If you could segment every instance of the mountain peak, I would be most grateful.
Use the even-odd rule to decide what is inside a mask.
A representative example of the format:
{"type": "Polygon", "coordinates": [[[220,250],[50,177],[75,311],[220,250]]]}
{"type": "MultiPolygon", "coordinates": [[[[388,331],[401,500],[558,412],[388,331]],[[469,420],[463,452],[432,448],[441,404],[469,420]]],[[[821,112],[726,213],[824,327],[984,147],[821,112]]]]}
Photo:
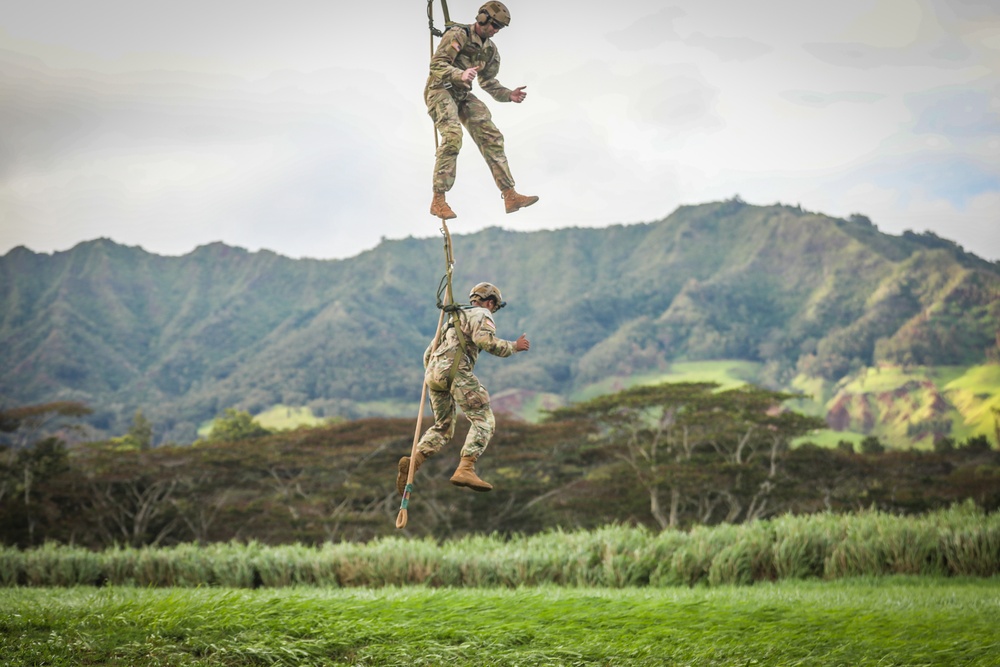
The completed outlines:
{"type": "MultiPolygon", "coordinates": [[[[491,390],[567,396],[618,378],[655,377],[675,363],[733,359],[759,370],[755,382],[783,388],[801,375],[832,384],[861,368],[879,363],[919,365],[980,363],[1000,354],[996,338],[1000,311],[1000,270],[946,240],[927,235],[889,236],[858,215],[844,220],[786,205],[754,206],[737,199],[680,208],[659,222],[527,232],[493,228],[456,237],[455,294],[485,279],[499,285],[512,305],[497,315],[498,334],[507,340],[527,331],[533,352],[499,363],[485,355],[475,370],[491,390]]],[[[231,406],[256,412],[277,404],[311,407],[316,413],[349,417],[392,412],[387,406],[410,405],[422,379],[421,357],[439,317],[435,296],[445,267],[439,238],[404,239],[341,261],[296,260],[216,242],[200,246],[186,256],[165,258],[103,238],[80,244],[67,256],[36,255],[24,247],[0,259],[0,394],[21,405],[70,395],[95,407],[94,423],[115,434],[123,433],[136,409],[141,407],[168,440],[192,439],[198,424],[231,406]]]]}

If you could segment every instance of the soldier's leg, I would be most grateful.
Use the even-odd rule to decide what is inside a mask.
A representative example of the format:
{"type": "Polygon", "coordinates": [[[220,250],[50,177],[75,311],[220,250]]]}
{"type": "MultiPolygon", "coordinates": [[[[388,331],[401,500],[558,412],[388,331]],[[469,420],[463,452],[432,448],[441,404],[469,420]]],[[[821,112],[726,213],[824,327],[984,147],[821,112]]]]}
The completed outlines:
{"type": "Polygon", "coordinates": [[[516,192],[505,153],[503,137],[492,121],[491,113],[486,105],[469,93],[466,103],[459,110],[460,118],[474,140],[491,170],[497,186],[501,191],[507,213],[512,213],[537,202],[539,198],[533,195],[525,196],[516,192]]]}
{"type": "Polygon", "coordinates": [[[428,395],[435,419],[434,423],[421,437],[417,446],[418,450],[428,457],[440,451],[454,436],[456,425],[456,402],[449,391],[441,391],[429,390],[428,395]]]}
{"type": "Polygon", "coordinates": [[[449,391],[442,391],[428,390],[432,410],[435,416],[435,422],[421,437],[417,444],[415,457],[411,460],[410,456],[404,456],[399,459],[397,466],[397,477],[396,484],[398,492],[403,495],[409,474],[409,469],[411,462],[414,466],[414,476],[425,460],[435,454],[450,441],[454,434],[456,423],[456,404],[449,391]]]}
{"type": "Polygon", "coordinates": [[[460,374],[453,386],[452,392],[457,402],[470,422],[470,429],[461,453],[461,459],[458,467],[450,480],[454,485],[467,487],[473,490],[483,492],[492,490],[493,486],[478,477],[474,465],[485,450],[495,429],[495,421],[490,405],[488,393],[475,376],[470,373],[466,375],[460,374]]]}
{"type": "Polygon", "coordinates": [[[502,134],[493,122],[490,110],[483,102],[470,93],[459,110],[459,118],[469,132],[480,151],[490,169],[498,188],[503,191],[514,187],[514,180],[510,172],[504,146],[504,138],[502,134]]]}
{"type": "Polygon", "coordinates": [[[490,401],[488,392],[473,375],[472,379],[474,384],[470,383],[461,389],[462,397],[458,402],[463,412],[470,422],[470,428],[461,452],[461,456],[470,456],[477,459],[481,456],[487,447],[495,430],[495,418],[490,405],[490,401]]]}
{"type": "Polygon", "coordinates": [[[457,157],[461,148],[463,139],[461,122],[457,103],[446,90],[434,90],[428,92],[426,99],[429,114],[435,123],[440,139],[436,155],[433,179],[433,188],[435,193],[445,193],[451,189],[455,180],[457,164],[457,157]]]}

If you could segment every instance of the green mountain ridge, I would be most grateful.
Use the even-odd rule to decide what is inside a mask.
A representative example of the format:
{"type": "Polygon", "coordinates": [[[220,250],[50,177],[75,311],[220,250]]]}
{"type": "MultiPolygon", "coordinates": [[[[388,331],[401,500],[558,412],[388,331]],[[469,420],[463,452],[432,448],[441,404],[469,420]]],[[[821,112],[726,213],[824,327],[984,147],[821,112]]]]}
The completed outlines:
{"type": "MultiPolygon", "coordinates": [[[[1000,268],[933,234],[884,235],[862,215],[843,220],[787,206],[752,206],[736,200],[680,208],[660,222],[524,233],[494,228],[471,234],[454,234],[456,294],[482,279],[498,283],[511,305],[496,316],[500,334],[511,339],[526,331],[533,342],[531,353],[500,361],[484,358],[476,371],[501,403],[510,399],[528,413],[599,386],[627,385],[637,378],[668,376],[678,364],[730,359],[750,363],[756,370],[752,380],[775,389],[821,383],[828,392],[873,367],[971,367],[1000,363],[1000,268]]],[[[275,405],[310,407],[318,417],[396,415],[415,408],[422,380],[421,355],[438,322],[434,294],[445,267],[440,239],[390,239],[361,255],[341,260],[293,260],[268,251],[253,252],[214,243],[180,257],[163,257],[101,238],[49,256],[18,247],[0,259],[0,393],[8,406],[55,400],[82,400],[96,410],[92,423],[98,433],[121,434],[139,407],[157,427],[157,440],[192,441],[199,425],[230,406],[259,413],[275,405]]],[[[977,393],[1000,394],[998,386],[977,393]]]]}

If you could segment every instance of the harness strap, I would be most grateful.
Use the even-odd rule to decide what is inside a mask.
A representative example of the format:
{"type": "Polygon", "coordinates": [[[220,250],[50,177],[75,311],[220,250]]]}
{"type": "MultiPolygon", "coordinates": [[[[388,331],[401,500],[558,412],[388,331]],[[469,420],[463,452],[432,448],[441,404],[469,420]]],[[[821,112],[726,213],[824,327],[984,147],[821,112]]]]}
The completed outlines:
{"type": "MultiPolygon", "coordinates": [[[[443,32],[434,27],[433,18],[433,0],[428,0],[427,9],[428,21],[429,29],[433,39],[434,36],[439,37],[443,36],[443,32]]],[[[442,9],[446,30],[456,25],[450,20],[449,12],[446,0],[441,0],[442,9]]]]}
{"type": "Polygon", "coordinates": [[[437,294],[437,307],[445,313],[449,313],[451,322],[441,331],[442,343],[448,328],[454,328],[459,345],[455,352],[449,372],[448,380],[446,384],[446,390],[450,391],[458,370],[462,355],[468,351],[468,345],[461,324],[460,312],[470,307],[454,303],[451,279],[451,272],[449,263],[449,271],[444,275],[439,283],[437,294]]]}
{"type": "Polygon", "coordinates": [[[455,329],[459,344],[459,346],[455,353],[449,373],[447,384],[447,389],[450,393],[454,381],[457,375],[462,357],[467,350],[465,337],[461,327],[460,317],[458,308],[452,311],[452,325],[455,329]]]}

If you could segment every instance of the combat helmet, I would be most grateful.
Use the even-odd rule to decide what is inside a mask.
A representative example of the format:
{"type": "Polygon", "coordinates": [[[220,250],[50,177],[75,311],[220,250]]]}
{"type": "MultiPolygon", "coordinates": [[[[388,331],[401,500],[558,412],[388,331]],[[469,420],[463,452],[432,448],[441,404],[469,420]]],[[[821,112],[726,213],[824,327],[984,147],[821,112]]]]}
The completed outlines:
{"type": "Polygon", "coordinates": [[[473,287],[469,295],[470,301],[476,299],[483,301],[493,298],[499,308],[505,307],[506,302],[502,300],[502,296],[500,290],[493,284],[486,282],[482,282],[473,287]]]}
{"type": "Polygon", "coordinates": [[[497,0],[490,0],[480,8],[476,19],[478,23],[483,24],[490,20],[494,20],[506,27],[510,25],[510,15],[509,11],[505,5],[497,0]]]}

